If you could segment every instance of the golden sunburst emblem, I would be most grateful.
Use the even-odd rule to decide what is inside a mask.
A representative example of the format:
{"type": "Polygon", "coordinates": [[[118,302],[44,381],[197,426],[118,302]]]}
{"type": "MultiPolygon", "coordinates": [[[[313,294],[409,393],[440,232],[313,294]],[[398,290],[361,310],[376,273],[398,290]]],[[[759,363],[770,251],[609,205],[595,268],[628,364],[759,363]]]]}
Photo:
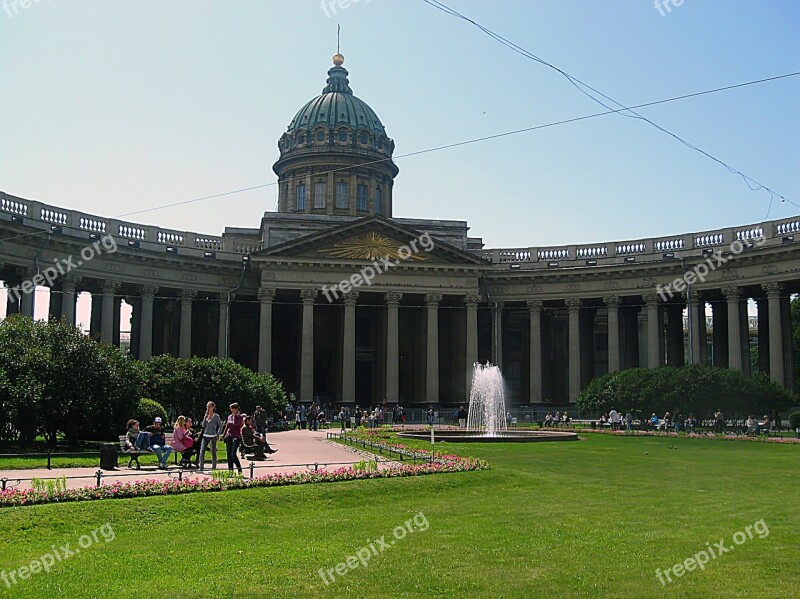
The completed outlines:
{"type": "Polygon", "coordinates": [[[379,260],[383,258],[388,258],[394,260],[423,260],[427,259],[407,245],[400,245],[395,241],[387,237],[373,232],[358,238],[350,239],[337,243],[331,248],[327,248],[319,251],[334,257],[369,260],[379,260]]]}

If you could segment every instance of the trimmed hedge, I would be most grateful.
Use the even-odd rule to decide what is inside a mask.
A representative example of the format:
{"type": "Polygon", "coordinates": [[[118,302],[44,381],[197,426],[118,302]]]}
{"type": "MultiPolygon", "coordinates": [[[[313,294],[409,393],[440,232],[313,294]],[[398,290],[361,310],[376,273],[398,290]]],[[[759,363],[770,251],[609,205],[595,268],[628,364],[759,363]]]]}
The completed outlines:
{"type": "Polygon", "coordinates": [[[800,428],[800,411],[797,411],[790,414],[789,418],[790,428],[794,430],[800,428]]]}
{"type": "Polygon", "coordinates": [[[161,417],[165,428],[169,429],[173,423],[168,422],[168,416],[167,412],[161,404],[153,400],[146,398],[140,398],[137,408],[132,417],[139,422],[142,428],[151,424],[156,417],[161,417]]]}
{"type": "Polygon", "coordinates": [[[760,373],[750,377],[740,372],[723,368],[713,368],[695,365],[681,367],[663,367],[652,369],[637,368],[611,373],[594,379],[581,393],[577,399],[578,411],[583,414],[595,414],[606,413],[612,408],[624,411],[631,410],[635,415],[647,417],[654,412],[661,417],[668,410],[674,415],[678,413],[685,415],[692,414],[699,419],[710,418],[718,408],[728,417],[741,417],[753,414],[759,416],[786,409],[795,403],[792,394],[760,373]]]}

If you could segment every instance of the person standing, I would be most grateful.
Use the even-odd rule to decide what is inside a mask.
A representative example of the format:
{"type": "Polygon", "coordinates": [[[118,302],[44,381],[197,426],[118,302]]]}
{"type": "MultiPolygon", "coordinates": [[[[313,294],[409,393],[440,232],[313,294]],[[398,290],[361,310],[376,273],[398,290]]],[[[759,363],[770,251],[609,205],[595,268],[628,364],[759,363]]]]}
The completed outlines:
{"type": "Polygon", "coordinates": [[[611,429],[614,431],[618,431],[620,428],[620,417],[618,412],[612,407],[609,413],[609,418],[611,425],[611,429]]]}
{"type": "Polygon", "coordinates": [[[338,416],[340,421],[341,432],[346,432],[346,420],[345,409],[343,405],[340,409],[338,416]]]}
{"type": "Polygon", "coordinates": [[[426,413],[427,417],[427,420],[428,426],[433,426],[434,422],[434,411],[433,406],[429,403],[428,408],[426,413]]]}
{"type": "Polygon", "coordinates": [[[232,403],[229,407],[231,414],[227,417],[223,431],[223,439],[226,445],[228,470],[232,472],[235,464],[239,474],[242,474],[242,466],[239,460],[238,451],[242,441],[242,429],[244,425],[244,419],[240,412],[240,408],[238,403],[232,403]]]}
{"type": "Polygon", "coordinates": [[[201,425],[202,437],[199,451],[198,466],[198,470],[203,470],[205,459],[205,451],[209,446],[211,450],[212,462],[212,470],[215,470],[217,466],[217,441],[223,427],[221,419],[215,410],[215,402],[208,402],[205,415],[201,425]]]}
{"type": "Polygon", "coordinates": [[[352,430],[354,430],[361,424],[362,412],[359,406],[357,404],[355,407],[354,414],[352,430]]]}
{"type": "Polygon", "coordinates": [[[468,413],[462,404],[458,411],[457,416],[460,428],[466,428],[467,424],[468,413]]]}
{"type": "Polygon", "coordinates": [[[715,432],[719,434],[723,433],[724,427],[724,417],[722,412],[718,409],[714,414],[715,424],[715,432]]]}
{"type": "Polygon", "coordinates": [[[257,433],[261,435],[265,435],[267,431],[268,416],[266,412],[260,405],[256,407],[253,417],[255,428],[257,433]]]}

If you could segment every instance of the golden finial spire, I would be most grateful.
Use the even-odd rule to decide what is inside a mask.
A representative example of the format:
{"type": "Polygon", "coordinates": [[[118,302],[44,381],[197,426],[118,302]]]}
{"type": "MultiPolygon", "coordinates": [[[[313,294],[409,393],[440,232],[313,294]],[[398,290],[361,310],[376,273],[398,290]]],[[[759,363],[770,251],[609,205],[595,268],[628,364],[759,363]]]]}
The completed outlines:
{"type": "Polygon", "coordinates": [[[332,58],[334,66],[341,66],[344,62],[344,58],[340,51],[340,25],[337,25],[337,52],[332,58]]]}

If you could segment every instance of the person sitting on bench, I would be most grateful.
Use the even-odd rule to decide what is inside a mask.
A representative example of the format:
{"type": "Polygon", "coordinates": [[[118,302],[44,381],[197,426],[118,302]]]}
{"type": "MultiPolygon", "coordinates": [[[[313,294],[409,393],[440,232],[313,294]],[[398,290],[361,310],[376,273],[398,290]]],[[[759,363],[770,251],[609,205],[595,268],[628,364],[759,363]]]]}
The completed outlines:
{"type": "Polygon", "coordinates": [[[162,417],[156,417],[153,424],[145,429],[150,435],[149,447],[158,456],[159,464],[158,468],[167,469],[167,460],[173,450],[170,446],[166,444],[166,439],[162,425],[162,417]]]}
{"type": "Polygon", "coordinates": [[[271,448],[267,443],[264,437],[257,433],[253,425],[253,420],[251,416],[245,416],[243,429],[242,427],[243,450],[252,448],[255,458],[265,458],[265,452],[269,454],[275,453],[277,450],[271,448]]]}
{"type": "Polygon", "coordinates": [[[149,433],[140,430],[140,426],[139,422],[131,418],[127,423],[126,444],[128,450],[132,453],[150,450],[150,437],[149,433]]]}

